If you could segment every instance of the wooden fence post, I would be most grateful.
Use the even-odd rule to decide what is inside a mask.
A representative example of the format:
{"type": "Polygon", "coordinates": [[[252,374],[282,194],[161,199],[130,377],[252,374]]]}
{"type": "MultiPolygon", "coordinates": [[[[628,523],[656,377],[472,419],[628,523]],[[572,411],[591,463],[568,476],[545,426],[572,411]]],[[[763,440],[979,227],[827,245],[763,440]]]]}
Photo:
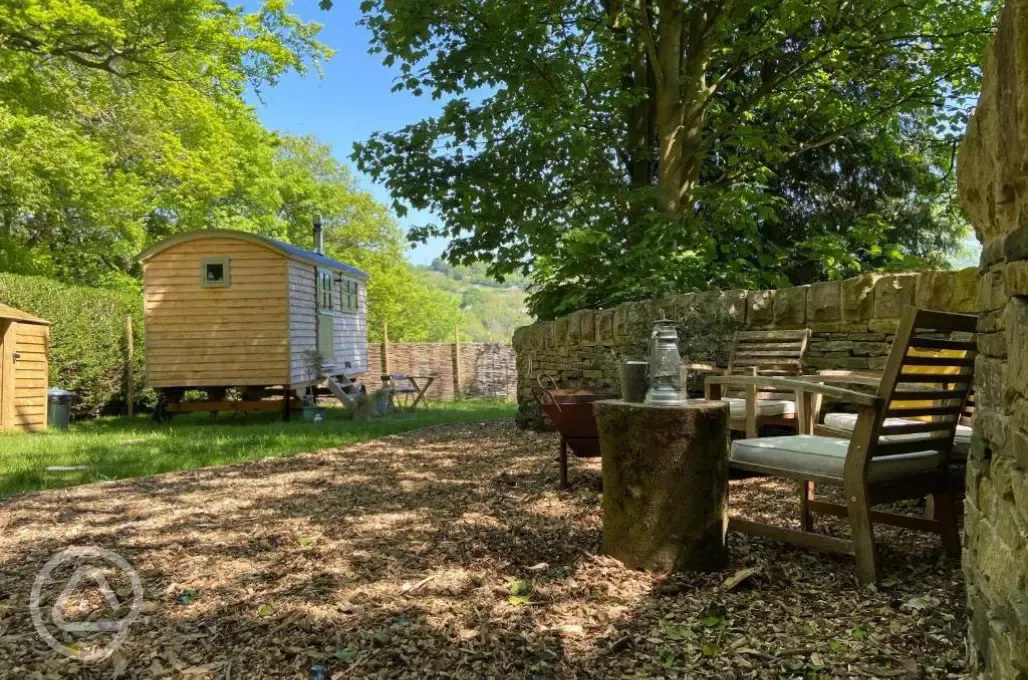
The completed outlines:
{"type": "Polygon", "coordinates": [[[454,342],[452,345],[452,358],[453,386],[454,400],[459,401],[462,397],[462,379],[460,363],[460,354],[461,350],[459,336],[459,327],[454,326],[454,342]]]}
{"type": "Polygon", "coordinates": [[[125,319],[126,333],[126,393],[127,415],[131,418],[134,414],[134,348],[133,323],[131,314],[127,314],[125,319]]]}
{"type": "Polygon", "coordinates": [[[388,330],[388,323],[383,321],[382,339],[381,348],[381,371],[383,375],[390,375],[389,347],[388,330]]]}

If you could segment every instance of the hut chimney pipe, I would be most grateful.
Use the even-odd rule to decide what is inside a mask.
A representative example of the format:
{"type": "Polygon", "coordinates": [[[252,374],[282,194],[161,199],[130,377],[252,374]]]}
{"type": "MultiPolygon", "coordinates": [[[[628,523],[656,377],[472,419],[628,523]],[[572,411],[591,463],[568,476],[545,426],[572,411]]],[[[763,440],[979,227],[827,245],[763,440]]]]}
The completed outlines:
{"type": "Polygon", "coordinates": [[[324,238],[321,215],[317,215],[314,219],[313,226],[313,236],[315,252],[324,255],[324,238]]]}

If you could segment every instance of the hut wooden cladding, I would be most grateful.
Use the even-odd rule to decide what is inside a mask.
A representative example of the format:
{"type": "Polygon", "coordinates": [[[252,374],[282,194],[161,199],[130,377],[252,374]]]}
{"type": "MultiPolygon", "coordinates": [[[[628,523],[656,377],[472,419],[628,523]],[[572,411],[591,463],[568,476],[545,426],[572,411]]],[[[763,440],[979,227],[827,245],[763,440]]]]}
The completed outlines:
{"type": "Polygon", "coordinates": [[[0,304],[0,430],[35,431],[45,430],[47,426],[48,352],[49,322],[5,305],[0,304]]]}
{"type": "Polygon", "coordinates": [[[286,385],[296,388],[330,375],[356,375],[367,371],[366,312],[366,274],[351,266],[273,239],[241,232],[221,230],[208,230],[178,234],[143,251],[147,378],[153,388],[202,388],[286,385]],[[303,352],[317,350],[325,362],[323,373],[311,381],[303,352]]]}

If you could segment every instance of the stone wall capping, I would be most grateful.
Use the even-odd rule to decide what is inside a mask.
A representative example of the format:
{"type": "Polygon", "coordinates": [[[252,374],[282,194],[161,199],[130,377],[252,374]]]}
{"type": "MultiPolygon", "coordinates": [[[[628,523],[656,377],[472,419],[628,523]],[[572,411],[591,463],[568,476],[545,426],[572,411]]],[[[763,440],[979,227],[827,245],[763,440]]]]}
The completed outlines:
{"type": "Polygon", "coordinates": [[[818,323],[837,322],[842,320],[842,286],[840,281],[829,281],[810,285],[807,294],[807,308],[806,315],[807,323],[812,325],[818,323]]]}
{"type": "Polygon", "coordinates": [[[843,322],[851,323],[870,320],[874,312],[874,288],[876,283],[883,275],[876,273],[869,273],[858,277],[841,282],[841,318],[843,322]]]}
{"type": "Polygon", "coordinates": [[[897,318],[901,316],[905,306],[914,304],[917,281],[920,275],[916,273],[887,274],[876,281],[874,289],[874,299],[873,316],[878,319],[897,318]]]}
{"type": "Polygon", "coordinates": [[[779,289],[776,293],[773,305],[773,322],[775,327],[786,328],[795,328],[802,327],[806,322],[808,286],[798,286],[791,288],[779,289]]]}
{"type": "Polygon", "coordinates": [[[770,327],[774,321],[773,307],[776,290],[760,290],[758,291],[749,291],[746,300],[746,315],[745,322],[747,327],[754,328],[770,327]]]}
{"type": "Polygon", "coordinates": [[[948,272],[925,272],[922,276],[918,277],[915,292],[915,305],[925,309],[952,309],[953,293],[953,277],[947,276],[948,272]]]}
{"type": "Polygon", "coordinates": [[[956,271],[951,279],[952,293],[949,309],[956,312],[965,313],[974,313],[979,310],[976,303],[978,276],[978,271],[974,266],[956,271]]]}

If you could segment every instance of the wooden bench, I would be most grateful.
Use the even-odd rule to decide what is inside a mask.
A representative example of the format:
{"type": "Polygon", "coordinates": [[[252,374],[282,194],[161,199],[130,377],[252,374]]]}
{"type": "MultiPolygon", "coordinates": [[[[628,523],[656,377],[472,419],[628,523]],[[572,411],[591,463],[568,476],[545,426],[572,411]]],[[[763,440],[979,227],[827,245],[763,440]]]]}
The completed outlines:
{"type": "MultiPolygon", "coordinates": [[[[779,377],[795,377],[803,374],[806,368],[806,354],[811,333],[809,329],[795,330],[741,331],[734,334],[728,367],[722,370],[708,364],[687,364],[687,369],[709,374],[779,377]]],[[[723,395],[731,410],[731,429],[744,432],[746,437],[757,437],[760,426],[775,425],[796,427],[799,403],[794,392],[780,389],[770,382],[762,383],[757,382],[740,387],[729,388],[723,395]]]]}

